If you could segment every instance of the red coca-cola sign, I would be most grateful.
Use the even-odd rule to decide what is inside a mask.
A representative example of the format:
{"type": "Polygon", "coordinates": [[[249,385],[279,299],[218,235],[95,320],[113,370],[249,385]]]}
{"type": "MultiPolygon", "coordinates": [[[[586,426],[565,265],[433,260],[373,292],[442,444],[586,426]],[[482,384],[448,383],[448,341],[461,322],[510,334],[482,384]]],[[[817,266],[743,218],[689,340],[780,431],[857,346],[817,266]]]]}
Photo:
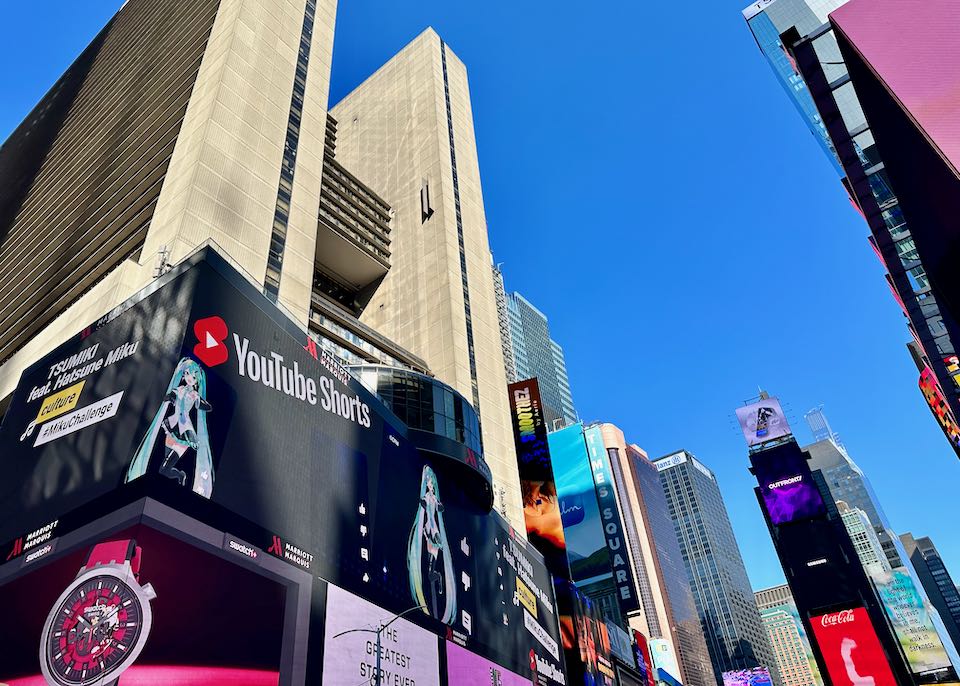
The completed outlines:
{"type": "Polygon", "coordinates": [[[811,621],[814,637],[823,655],[831,682],[836,686],[896,686],[896,682],[881,644],[867,612],[863,607],[855,607],[812,617],[811,621]]]}

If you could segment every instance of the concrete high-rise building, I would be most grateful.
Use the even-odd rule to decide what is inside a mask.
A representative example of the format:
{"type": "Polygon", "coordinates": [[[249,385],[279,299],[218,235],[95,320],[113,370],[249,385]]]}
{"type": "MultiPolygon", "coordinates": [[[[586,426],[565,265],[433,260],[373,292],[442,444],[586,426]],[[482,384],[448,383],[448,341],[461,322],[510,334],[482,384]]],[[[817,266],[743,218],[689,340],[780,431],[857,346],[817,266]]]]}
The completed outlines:
{"type": "Polygon", "coordinates": [[[579,422],[573,403],[563,351],[560,345],[551,338],[547,316],[517,291],[506,295],[507,311],[513,360],[517,380],[537,377],[539,384],[547,423],[551,428],[559,419],[562,426],[579,422]]]}
{"type": "Polygon", "coordinates": [[[717,681],[722,681],[722,672],[763,666],[769,668],[775,682],[779,684],[775,658],[764,626],[761,620],[733,530],[715,475],[689,452],[681,451],[654,460],[669,507],[717,681]]]}
{"type": "Polygon", "coordinates": [[[627,443],[623,432],[613,424],[600,424],[604,445],[610,458],[620,510],[626,530],[631,567],[641,602],[640,612],[628,617],[629,625],[649,638],[667,640],[674,650],[681,673],[674,676],[687,686],[713,686],[715,679],[699,618],[690,588],[666,499],[661,486],[657,469],[640,447],[627,443]]]}
{"type": "Polygon", "coordinates": [[[849,535],[863,567],[868,570],[877,570],[881,573],[889,573],[892,568],[877,534],[867,514],[861,509],[851,507],[843,501],[837,501],[836,505],[844,525],[849,535]]]}
{"type": "Polygon", "coordinates": [[[211,241],[294,318],[310,328],[323,347],[350,363],[389,363],[426,372],[426,363],[355,319],[390,266],[391,205],[335,160],[336,123],[327,112],[336,0],[129,0],[0,148],[0,263],[5,277],[0,288],[0,400],[9,395],[25,366],[107,312],[205,242],[211,241]]]}
{"type": "Polygon", "coordinates": [[[494,262],[491,255],[496,300],[503,358],[508,383],[513,383],[520,380],[517,374],[513,339],[512,335],[510,318],[503,276],[500,266],[494,262]]]}
{"type": "Polygon", "coordinates": [[[902,0],[760,0],[743,10],[746,21],[779,80],[840,175],[845,191],[870,228],[870,244],[887,271],[887,281],[909,324],[911,352],[921,374],[920,387],[954,450],[960,455],[960,364],[957,360],[957,344],[960,339],[960,287],[951,258],[960,248],[960,199],[960,175],[956,172],[960,151],[950,141],[956,139],[955,118],[960,107],[948,97],[960,83],[960,71],[949,57],[957,48],[949,33],[938,29],[951,21],[954,9],[950,0],[922,3],[922,9],[902,0]]]}
{"type": "Polygon", "coordinates": [[[901,541],[923,587],[931,603],[937,610],[941,619],[955,646],[960,645],[960,593],[936,548],[929,537],[914,538],[910,532],[900,535],[901,541]]]}
{"type": "Polygon", "coordinates": [[[783,584],[755,592],[755,600],[770,641],[777,662],[777,666],[784,686],[822,686],[823,681],[813,656],[810,644],[788,585],[783,584]]]}
{"type": "Polygon", "coordinates": [[[506,380],[479,168],[466,67],[433,29],[427,29],[330,110],[338,122],[336,158],[392,203],[390,269],[368,301],[360,320],[424,359],[434,374],[466,397],[479,413],[485,455],[493,474],[499,508],[519,531],[524,531],[517,464],[505,385],[506,380]]]}

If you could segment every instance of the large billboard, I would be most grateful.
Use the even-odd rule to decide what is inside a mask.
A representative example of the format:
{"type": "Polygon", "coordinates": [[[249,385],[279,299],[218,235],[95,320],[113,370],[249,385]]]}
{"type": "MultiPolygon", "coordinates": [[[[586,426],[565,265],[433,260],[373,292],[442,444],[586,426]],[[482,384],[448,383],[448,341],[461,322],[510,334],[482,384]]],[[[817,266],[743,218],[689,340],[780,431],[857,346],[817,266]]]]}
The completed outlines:
{"type": "Polygon", "coordinates": [[[612,593],[616,593],[610,555],[607,545],[603,519],[599,505],[582,424],[575,424],[547,435],[554,469],[568,557],[574,582],[583,583],[589,581],[595,585],[606,583],[612,593]]]}
{"type": "MultiPolygon", "coordinates": [[[[457,460],[416,450],[408,440],[405,425],[334,360],[320,352],[302,332],[216,254],[209,251],[177,269],[25,370],[0,429],[5,478],[0,481],[0,547],[0,571],[16,566],[18,574],[31,574],[38,566],[20,566],[96,519],[147,497],[239,538],[237,545],[310,576],[319,577],[393,614],[420,607],[406,619],[518,674],[536,676],[540,685],[564,684],[557,611],[551,578],[541,556],[497,514],[483,511],[464,489],[457,460]]],[[[322,605],[315,609],[307,674],[314,684],[322,674],[322,605]]],[[[203,622],[187,622],[182,629],[196,640],[208,633],[203,622]]],[[[233,622],[237,632],[256,622],[249,613],[233,622]]],[[[8,587],[0,584],[0,604],[8,599],[8,587]]]]}
{"type": "Polygon", "coordinates": [[[608,552],[619,604],[624,615],[640,608],[640,602],[630,562],[626,532],[620,510],[611,462],[611,457],[605,447],[601,427],[592,425],[584,430],[591,470],[593,477],[605,540],[608,552]]]}
{"type": "Polygon", "coordinates": [[[904,567],[888,570],[868,567],[867,572],[873,582],[912,672],[916,674],[923,674],[949,668],[951,663],[933,622],[929,611],[910,573],[904,567]]]}
{"type": "Polygon", "coordinates": [[[655,669],[664,671],[672,677],[675,681],[680,682],[681,678],[681,674],[675,650],[670,641],[666,639],[650,639],[648,643],[651,656],[655,669]]]}
{"type": "Polygon", "coordinates": [[[822,655],[831,682],[836,686],[896,686],[896,681],[878,637],[865,608],[853,607],[812,616],[810,620],[815,639],[822,655]]]}
{"type": "Polygon", "coordinates": [[[722,673],[723,686],[772,686],[772,682],[768,667],[757,667],[751,669],[727,671],[722,673]]]}
{"type": "Polygon", "coordinates": [[[791,442],[760,452],[754,453],[751,462],[759,483],[764,506],[769,516],[771,523],[778,526],[819,516],[825,513],[825,505],[821,494],[813,479],[806,455],[795,442],[791,442]]]}
{"type": "Polygon", "coordinates": [[[569,579],[570,575],[560,505],[551,460],[542,401],[537,379],[533,378],[509,385],[508,390],[518,463],[518,470],[523,496],[524,516],[528,539],[544,556],[548,568],[555,577],[569,579]]]}
{"type": "Polygon", "coordinates": [[[530,686],[531,682],[530,677],[523,677],[507,670],[483,657],[470,652],[450,642],[446,642],[446,652],[448,684],[452,686],[530,686]]]}
{"type": "Polygon", "coordinates": [[[791,431],[779,401],[775,398],[768,398],[736,409],[736,416],[740,427],[748,446],[752,447],[790,435],[791,431]]]}
{"type": "Polygon", "coordinates": [[[960,455],[960,426],[949,407],[939,383],[930,367],[925,367],[921,373],[918,384],[936,420],[956,452],[960,455]]]}
{"type": "Polygon", "coordinates": [[[439,686],[439,652],[437,636],[403,618],[395,619],[395,614],[333,585],[328,585],[327,590],[323,683],[328,684],[359,684],[376,683],[439,686]],[[376,660],[378,645],[380,660],[376,660]],[[376,682],[378,668],[381,674],[376,682]]]}

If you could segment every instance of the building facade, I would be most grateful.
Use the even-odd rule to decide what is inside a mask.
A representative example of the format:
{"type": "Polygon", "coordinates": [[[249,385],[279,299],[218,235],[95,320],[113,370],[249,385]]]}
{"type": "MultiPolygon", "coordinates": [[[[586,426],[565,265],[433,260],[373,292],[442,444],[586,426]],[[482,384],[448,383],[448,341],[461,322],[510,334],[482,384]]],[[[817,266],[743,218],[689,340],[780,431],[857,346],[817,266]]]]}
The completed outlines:
{"type": "Polygon", "coordinates": [[[955,646],[960,645],[960,593],[936,548],[929,537],[914,538],[910,532],[901,535],[900,539],[926,593],[932,604],[937,610],[941,619],[955,646]]]}
{"type": "Polygon", "coordinates": [[[574,407],[562,347],[551,338],[547,316],[517,291],[506,295],[507,309],[515,372],[518,379],[538,378],[547,422],[551,428],[559,421],[560,426],[576,423],[578,418],[574,407]]]}
{"type": "Polygon", "coordinates": [[[761,621],[736,539],[714,474],[688,451],[682,451],[654,460],[668,504],[717,681],[722,682],[722,672],[748,669],[760,666],[769,667],[775,683],[779,683],[774,655],[765,629],[761,621]]]}
{"type": "Polygon", "coordinates": [[[14,181],[0,190],[0,259],[6,274],[2,288],[4,333],[0,342],[0,398],[8,396],[24,366],[64,340],[68,333],[98,318],[205,242],[214,241],[242,271],[263,284],[266,292],[304,325],[310,316],[318,260],[318,221],[328,128],[327,103],[336,2],[332,0],[227,0],[185,3],[172,0],[132,0],[126,3],[0,149],[0,177],[14,181]]]}
{"type": "MultiPolygon", "coordinates": [[[[887,282],[907,320],[915,356],[923,382],[937,387],[931,393],[943,398],[944,408],[930,406],[955,450],[960,450],[960,430],[956,418],[960,412],[960,384],[953,378],[957,369],[956,343],[959,332],[950,303],[956,289],[949,276],[941,277],[942,289],[928,277],[931,265],[949,275],[953,267],[939,269],[947,244],[957,246],[948,200],[959,193],[956,171],[943,170],[941,156],[928,154],[933,148],[925,143],[908,147],[906,132],[888,133],[885,146],[875,136],[875,124],[886,122],[878,106],[865,105],[860,94],[876,82],[861,69],[861,76],[854,80],[848,60],[856,53],[831,21],[832,13],[845,18],[853,31],[860,24],[891,32],[886,40],[872,40],[875,55],[886,55],[896,63],[908,48],[923,45],[924,57],[920,55],[911,64],[928,58],[930,66],[915,81],[925,81],[930,73],[947,73],[942,90],[949,92],[949,79],[956,77],[955,71],[932,67],[953,44],[940,35],[940,51],[931,48],[937,37],[921,38],[925,19],[900,0],[876,3],[839,0],[761,0],[744,10],[744,15],[764,55],[838,172],[847,194],[870,228],[870,244],[887,271],[887,282]],[[916,192],[914,148],[924,152],[931,176],[944,181],[936,195],[926,196],[933,184],[922,183],[924,193],[916,192]],[[899,156],[897,168],[907,170],[891,176],[887,164],[893,156],[899,156]],[[911,26],[916,40],[907,41],[899,26],[911,26]],[[930,213],[941,212],[937,220],[931,219],[930,213]],[[871,120],[866,110],[877,110],[871,120]],[[898,21],[886,20],[896,14],[898,21]],[[891,49],[900,40],[901,48],[891,49]]],[[[924,11],[946,15],[948,2],[924,4],[924,11]]]]}
{"type": "Polygon", "coordinates": [[[783,584],[755,592],[755,598],[763,623],[766,628],[777,663],[782,682],[786,686],[821,686],[823,682],[812,654],[812,650],[805,630],[799,619],[799,613],[788,585],[783,584]]]}
{"type": "Polygon", "coordinates": [[[506,381],[477,153],[466,68],[435,31],[427,29],[330,110],[338,123],[336,158],[389,201],[394,212],[391,223],[391,267],[362,312],[360,320],[423,359],[435,375],[465,396],[479,412],[484,450],[494,474],[497,504],[519,531],[523,530],[521,497],[505,387],[506,381]]]}
{"type": "Polygon", "coordinates": [[[675,676],[687,686],[712,686],[715,681],[706,644],[667,504],[656,468],[639,446],[627,443],[623,432],[613,424],[600,424],[604,443],[612,466],[617,496],[624,519],[632,568],[641,602],[641,610],[628,618],[630,626],[650,638],[668,641],[675,654],[680,673],[675,676]]]}

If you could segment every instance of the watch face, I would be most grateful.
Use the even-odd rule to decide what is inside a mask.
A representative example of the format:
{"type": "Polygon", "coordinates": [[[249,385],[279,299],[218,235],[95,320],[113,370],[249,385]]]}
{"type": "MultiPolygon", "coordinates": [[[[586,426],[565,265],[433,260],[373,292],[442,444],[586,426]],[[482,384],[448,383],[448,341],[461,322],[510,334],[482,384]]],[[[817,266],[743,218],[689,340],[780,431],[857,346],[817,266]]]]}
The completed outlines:
{"type": "Polygon", "coordinates": [[[107,574],[84,575],[69,588],[51,612],[44,635],[42,649],[46,671],[59,684],[80,686],[111,679],[130,664],[139,651],[141,634],[150,629],[144,626],[144,604],[134,589],[118,576],[107,574]]]}

